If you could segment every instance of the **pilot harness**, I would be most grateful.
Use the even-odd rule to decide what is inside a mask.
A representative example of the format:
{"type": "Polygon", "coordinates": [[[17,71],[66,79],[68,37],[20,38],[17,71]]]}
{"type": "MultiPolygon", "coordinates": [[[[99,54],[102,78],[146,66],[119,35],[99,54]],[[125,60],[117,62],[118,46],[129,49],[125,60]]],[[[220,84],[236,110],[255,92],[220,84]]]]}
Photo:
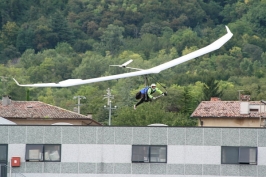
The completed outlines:
{"type": "MultiPolygon", "coordinates": [[[[145,76],[145,81],[146,87],[140,90],[136,95],[136,99],[140,99],[141,98],[141,94],[144,94],[145,96],[145,100],[146,102],[149,101],[147,91],[148,93],[148,89],[152,87],[146,85],[150,85],[148,83],[148,79],[146,74],[145,76]]],[[[167,95],[167,91],[166,87],[162,85],[162,84],[158,82],[164,89],[165,90],[164,95],[160,95],[154,98],[156,98],[156,99],[162,96],[167,95]]],[[[151,94],[152,94],[157,91],[152,89],[151,89],[151,94]]]]}

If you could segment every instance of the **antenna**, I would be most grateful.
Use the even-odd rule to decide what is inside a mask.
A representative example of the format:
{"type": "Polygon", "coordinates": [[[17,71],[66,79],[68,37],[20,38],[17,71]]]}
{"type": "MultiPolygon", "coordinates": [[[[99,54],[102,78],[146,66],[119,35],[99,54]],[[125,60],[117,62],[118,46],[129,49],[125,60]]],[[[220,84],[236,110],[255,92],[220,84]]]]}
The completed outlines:
{"type": "Polygon", "coordinates": [[[3,81],[3,94],[1,95],[7,95],[6,90],[6,84],[8,77],[4,76],[0,76],[1,80],[2,83],[3,81]]]}

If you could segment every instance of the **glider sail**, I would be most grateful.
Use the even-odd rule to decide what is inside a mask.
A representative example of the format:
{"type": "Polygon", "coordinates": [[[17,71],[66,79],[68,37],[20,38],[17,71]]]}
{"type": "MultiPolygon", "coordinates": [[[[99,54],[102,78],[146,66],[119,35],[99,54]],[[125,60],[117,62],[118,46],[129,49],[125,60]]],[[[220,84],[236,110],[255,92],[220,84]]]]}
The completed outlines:
{"type": "MultiPolygon", "coordinates": [[[[196,51],[172,60],[163,64],[154,67],[149,69],[145,69],[137,71],[126,73],[114,75],[88,79],[83,80],[81,79],[70,79],[66,80],[56,83],[47,83],[25,84],[19,84],[13,77],[13,79],[16,83],[18,86],[27,87],[67,87],[80,85],[99,82],[118,79],[143,75],[152,74],[158,73],[162,71],[180,64],[198,57],[216,50],[223,46],[226,42],[230,40],[233,35],[227,26],[226,25],[227,34],[226,34],[220,38],[209,45],[196,51]]],[[[130,63],[125,63],[121,66],[123,67],[125,66],[130,63]]]]}

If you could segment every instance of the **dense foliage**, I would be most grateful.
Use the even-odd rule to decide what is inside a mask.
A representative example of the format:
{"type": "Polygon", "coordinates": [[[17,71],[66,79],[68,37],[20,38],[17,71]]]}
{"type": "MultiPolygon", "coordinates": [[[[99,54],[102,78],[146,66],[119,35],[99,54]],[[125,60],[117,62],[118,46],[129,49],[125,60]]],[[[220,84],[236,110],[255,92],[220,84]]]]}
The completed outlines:
{"type": "Polygon", "coordinates": [[[210,97],[217,96],[224,100],[238,100],[238,90],[243,90],[251,94],[253,100],[266,99],[266,11],[266,0],[228,0],[224,1],[212,0],[92,0],[29,0],[25,1],[15,0],[10,1],[0,0],[0,10],[1,14],[0,23],[0,91],[2,95],[8,94],[15,100],[37,100],[72,110],[78,102],[72,97],[80,95],[88,98],[82,100],[81,114],[93,113],[94,119],[106,123],[108,119],[108,110],[104,109],[106,89],[111,88],[113,97],[112,104],[117,106],[117,110],[112,110],[113,125],[145,125],[153,123],[163,123],[173,126],[193,126],[197,122],[189,117],[201,100],[209,100],[210,97]],[[140,106],[137,110],[133,110],[133,106],[136,102],[134,96],[138,90],[145,86],[143,77],[138,77],[72,87],[68,88],[30,88],[18,87],[12,79],[14,76],[20,83],[55,82],[72,78],[79,78],[84,79],[126,72],[120,68],[108,67],[112,64],[120,64],[132,58],[134,62],[129,66],[141,68],[149,68],[194,51],[207,45],[226,33],[225,25],[229,26],[234,35],[232,39],[220,49],[216,51],[162,72],[149,78],[149,83],[155,82],[163,92],[167,90],[168,96],[140,106]],[[162,87],[166,85],[166,90],[162,87]]]}

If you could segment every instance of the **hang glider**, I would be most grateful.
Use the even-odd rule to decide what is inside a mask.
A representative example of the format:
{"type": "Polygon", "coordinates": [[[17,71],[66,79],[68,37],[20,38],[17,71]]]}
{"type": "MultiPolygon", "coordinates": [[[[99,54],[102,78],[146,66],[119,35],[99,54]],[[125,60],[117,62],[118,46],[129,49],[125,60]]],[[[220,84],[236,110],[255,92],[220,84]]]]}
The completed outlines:
{"type": "MultiPolygon", "coordinates": [[[[159,65],[149,69],[143,69],[143,70],[136,68],[138,71],[114,75],[88,79],[83,80],[81,79],[70,79],[66,80],[56,83],[47,83],[25,84],[19,84],[13,77],[13,79],[16,83],[18,86],[27,87],[67,87],[80,85],[99,82],[112,80],[130,77],[145,75],[151,74],[155,74],[167,69],[175,66],[180,64],[198,57],[216,50],[223,46],[226,42],[230,40],[233,35],[230,30],[227,26],[225,26],[227,31],[227,34],[226,34],[209,45],[198,50],[188,54],[172,60],[163,64],[159,65]]],[[[119,66],[124,67],[125,67],[131,62],[132,62],[130,59],[129,61],[119,66]]]]}

